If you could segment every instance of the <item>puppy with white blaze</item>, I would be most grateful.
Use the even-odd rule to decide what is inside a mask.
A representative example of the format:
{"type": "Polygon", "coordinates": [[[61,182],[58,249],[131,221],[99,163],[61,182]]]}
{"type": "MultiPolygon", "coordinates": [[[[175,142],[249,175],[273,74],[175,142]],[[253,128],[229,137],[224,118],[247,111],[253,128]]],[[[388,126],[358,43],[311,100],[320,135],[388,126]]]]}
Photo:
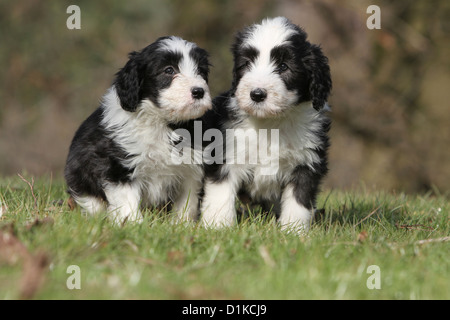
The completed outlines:
{"type": "MultiPolygon", "coordinates": [[[[174,132],[181,128],[192,128],[194,119],[201,117],[212,106],[208,85],[209,62],[207,52],[196,45],[177,37],[172,36],[161,38],[140,51],[130,53],[128,62],[116,75],[115,81],[103,97],[100,106],[83,122],[73,138],[65,169],[65,175],[69,193],[85,212],[92,214],[106,209],[112,220],[118,223],[142,220],[140,209],[146,206],[157,206],[171,201],[178,218],[182,220],[194,220],[198,214],[198,195],[201,190],[204,171],[202,165],[194,161],[186,164],[173,163],[171,157],[181,137],[174,132]]],[[[199,151],[193,148],[184,152],[191,152],[191,158],[198,157],[199,151]]]]}
{"type": "Polygon", "coordinates": [[[228,147],[224,149],[224,163],[208,166],[205,181],[201,212],[203,225],[213,227],[231,226],[236,223],[235,201],[238,194],[244,193],[254,201],[261,204],[265,210],[272,210],[276,213],[282,229],[302,233],[308,230],[313,218],[319,186],[322,179],[327,172],[327,150],[329,146],[328,132],[330,127],[330,120],[327,115],[328,108],[327,99],[331,90],[332,84],[328,62],[320,47],[307,41],[307,34],[299,27],[283,17],[276,17],[248,27],[237,34],[232,49],[234,57],[233,82],[231,90],[213,99],[213,109],[204,116],[205,122],[210,127],[219,124],[227,145],[233,145],[238,136],[250,131],[260,136],[261,129],[278,132],[278,140],[267,139],[266,145],[278,151],[274,154],[259,153],[256,163],[237,163],[236,158],[245,154],[246,160],[253,156],[245,144],[236,146],[231,154],[228,147]],[[276,164],[272,171],[267,171],[268,164],[276,164]]]}

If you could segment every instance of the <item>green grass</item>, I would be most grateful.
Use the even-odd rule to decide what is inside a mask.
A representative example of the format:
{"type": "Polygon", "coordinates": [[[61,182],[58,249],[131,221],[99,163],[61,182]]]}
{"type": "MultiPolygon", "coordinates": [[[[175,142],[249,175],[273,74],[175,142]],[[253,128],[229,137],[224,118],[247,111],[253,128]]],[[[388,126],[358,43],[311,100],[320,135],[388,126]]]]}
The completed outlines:
{"type": "MultiPolygon", "coordinates": [[[[274,218],[251,213],[243,215],[237,227],[221,230],[207,230],[195,224],[174,224],[164,215],[148,212],[143,224],[127,224],[122,227],[115,226],[102,216],[88,218],[75,211],[68,210],[64,183],[45,178],[36,181],[33,189],[37,202],[33,198],[30,187],[18,177],[0,180],[0,202],[7,205],[7,210],[0,219],[0,233],[14,234],[33,256],[42,253],[48,257],[38,288],[30,297],[36,299],[449,299],[449,213],[450,205],[447,195],[410,195],[363,191],[357,192],[324,191],[319,198],[317,220],[306,237],[285,233],[277,228],[274,218]],[[70,275],[66,269],[71,265],[78,265],[81,271],[81,289],[69,290],[65,284],[70,275]],[[381,289],[367,289],[366,281],[372,275],[367,273],[369,265],[377,265],[380,269],[381,289]]],[[[0,299],[20,299],[25,269],[23,261],[8,258],[6,249],[0,247],[0,299]]]]}

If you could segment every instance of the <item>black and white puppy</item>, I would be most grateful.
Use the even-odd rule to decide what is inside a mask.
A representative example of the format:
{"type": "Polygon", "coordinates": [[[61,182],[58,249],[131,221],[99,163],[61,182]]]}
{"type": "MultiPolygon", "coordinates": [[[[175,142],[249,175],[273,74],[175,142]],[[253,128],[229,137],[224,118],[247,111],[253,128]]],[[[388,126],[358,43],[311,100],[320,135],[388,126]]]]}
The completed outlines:
{"type": "Polygon", "coordinates": [[[230,226],[236,222],[235,201],[238,193],[245,191],[253,201],[261,203],[267,208],[273,207],[278,216],[278,220],[283,229],[293,229],[300,233],[308,229],[313,217],[319,185],[327,170],[327,150],[329,146],[328,133],[330,126],[330,121],[326,113],[328,109],[327,101],[332,85],[328,61],[319,47],[307,41],[307,34],[299,27],[283,17],[263,20],[261,24],[252,25],[237,34],[232,50],[234,57],[233,82],[231,90],[213,100],[213,109],[204,116],[206,123],[219,123],[227,145],[234,145],[235,141],[240,135],[251,136],[250,131],[260,139],[262,131],[266,135],[268,130],[277,134],[277,139],[266,139],[265,146],[274,147],[275,153],[258,153],[258,158],[256,162],[239,163],[238,158],[244,156],[248,160],[254,155],[245,144],[239,144],[230,152],[228,147],[224,148],[224,165],[210,165],[205,181],[201,211],[203,224],[212,227],[230,226]],[[274,170],[263,171],[272,165],[274,170]]]}
{"type": "MultiPolygon", "coordinates": [[[[73,138],[65,169],[65,175],[69,193],[85,212],[92,214],[106,209],[116,223],[125,221],[140,221],[142,217],[140,211],[141,206],[156,206],[172,200],[179,219],[191,220],[196,218],[198,210],[198,194],[202,188],[203,169],[201,164],[185,164],[173,163],[171,156],[178,137],[174,132],[177,128],[189,126],[193,120],[202,116],[211,106],[211,99],[207,83],[209,70],[208,53],[196,45],[177,37],[172,36],[161,38],[140,51],[130,53],[128,62],[116,75],[115,81],[103,97],[99,108],[83,122],[73,138]]],[[[192,157],[196,156],[192,149],[192,157]]]]}

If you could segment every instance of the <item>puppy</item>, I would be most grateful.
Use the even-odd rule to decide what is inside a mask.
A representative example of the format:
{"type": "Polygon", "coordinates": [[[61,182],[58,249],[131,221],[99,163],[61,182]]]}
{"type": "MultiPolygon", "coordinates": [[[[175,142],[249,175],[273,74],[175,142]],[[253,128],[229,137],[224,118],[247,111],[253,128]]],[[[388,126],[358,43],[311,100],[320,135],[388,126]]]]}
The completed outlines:
{"type": "MultiPolygon", "coordinates": [[[[92,214],[106,209],[116,223],[126,221],[141,221],[140,207],[158,205],[173,201],[173,208],[180,220],[194,220],[198,212],[198,194],[202,187],[203,169],[201,164],[189,163],[173,163],[172,156],[179,137],[176,133],[177,128],[190,127],[193,120],[202,116],[211,106],[211,100],[207,83],[209,70],[208,53],[196,45],[177,37],[172,36],[161,38],[140,51],[130,53],[128,62],[116,75],[115,81],[105,94],[98,109],[81,124],[72,141],[65,168],[65,175],[69,194],[87,213],[92,214]]],[[[195,157],[196,150],[191,149],[189,156],[195,157]]]]}
{"type": "Polygon", "coordinates": [[[312,221],[319,185],[327,170],[327,150],[329,146],[328,132],[330,127],[330,121],[326,113],[328,108],[327,101],[332,85],[328,61],[319,47],[307,41],[307,33],[284,17],[277,17],[249,27],[238,33],[232,48],[234,62],[232,87],[229,91],[213,100],[213,109],[203,117],[209,127],[219,126],[224,136],[224,146],[223,151],[224,164],[213,164],[208,166],[201,209],[203,225],[214,227],[232,226],[236,221],[235,202],[238,193],[246,193],[254,201],[261,203],[267,210],[272,208],[277,214],[279,223],[283,229],[292,230],[300,233],[307,231],[312,221]],[[271,147],[272,153],[258,151],[257,160],[252,163],[248,159],[255,158],[255,152],[249,152],[246,142],[240,143],[230,151],[228,146],[234,146],[236,141],[243,141],[252,136],[257,138],[248,144],[258,143],[258,148],[271,147]],[[246,159],[247,163],[237,161],[239,157],[246,159]],[[268,130],[273,134],[269,141],[267,134],[268,130]]]}

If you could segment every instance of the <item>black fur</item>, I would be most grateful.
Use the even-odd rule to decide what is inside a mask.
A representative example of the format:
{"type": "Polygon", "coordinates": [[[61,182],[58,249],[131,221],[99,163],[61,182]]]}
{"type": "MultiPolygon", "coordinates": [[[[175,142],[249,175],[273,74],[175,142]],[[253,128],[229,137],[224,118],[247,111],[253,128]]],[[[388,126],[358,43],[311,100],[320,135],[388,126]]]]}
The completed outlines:
{"type": "MultiPolygon", "coordinates": [[[[135,112],[139,102],[144,98],[148,98],[158,106],[158,94],[161,90],[170,86],[172,77],[162,72],[164,67],[172,65],[176,67],[182,57],[180,53],[174,52],[171,53],[155,52],[160,49],[159,44],[160,41],[169,37],[161,37],[155,42],[145,48],[140,52],[133,52],[129,54],[129,60],[124,67],[116,75],[116,79],[114,83],[122,106],[126,111],[135,112]]],[[[198,66],[198,73],[208,82],[209,67],[208,56],[207,52],[203,48],[195,47],[189,53],[198,66]]],[[[176,73],[180,70],[174,70],[176,73]]]]}
{"type": "MultiPolygon", "coordinates": [[[[104,112],[108,106],[104,102],[81,124],[74,137],[71,144],[64,172],[69,194],[73,196],[92,196],[107,201],[104,189],[105,183],[126,183],[131,181],[135,168],[125,165],[126,160],[136,156],[125,151],[113,140],[110,129],[106,129],[102,124],[104,112]]],[[[129,112],[135,112],[143,99],[149,99],[158,107],[158,100],[160,91],[170,86],[174,75],[167,73],[165,69],[171,65],[174,74],[178,73],[177,67],[182,57],[181,53],[161,49],[161,41],[170,37],[161,37],[155,42],[138,52],[134,51],[129,54],[129,60],[117,74],[113,83],[122,108],[129,112]]],[[[189,55],[197,62],[199,75],[207,82],[209,70],[208,55],[204,49],[193,46],[189,55]]],[[[193,120],[187,120],[181,123],[167,123],[168,127],[174,130],[185,127],[192,127],[193,120]]],[[[166,158],[170,158],[170,150],[166,158]]]]}
{"type": "Polygon", "coordinates": [[[321,110],[324,106],[327,100],[332,88],[332,84],[329,65],[328,64],[328,59],[323,55],[322,51],[319,46],[315,45],[310,45],[308,49],[308,54],[302,58],[305,68],[308,72],[310,83],[309,87],[310,99],[313,103],[313,107],[317,110],[321,110]]]}
{"type": "Polygon", "coordinates": [[[122,165],[123,162],[128,156],[112,139],[108,138],[107,131],[100,125],[103,109],[100,107],[86,120],[82,124],[76,133],[71,144],[65,170],[65,175],[66,181],[69,187],[69,191],[72,195],[81,194],[88,194],[106,201],[106,197],[102,187],[105,180],[116,183],[122,183],[129,182],[132,170],[122,165]]]}
{"type": "Polygon", "coordinates": [[[136,111],[137,106],[143,98],[148,98],[158,106],[158,95],[159,91],[170,86],[172,80],[171,76],[163,72],[164,67],[172,65],[176,66],[181,58],[180,53],[171,53],[165,54],[156,52],[159,48],[159,41],[168,37],[161,37],[155,42],[145,48],[140,52],[133,52],[129,54],[129,60],[126,64],[116,75],[116,79],[114,84],[122,106],[126,110],[132,112],[136,111]]]}
{"type": "MultiPolygon", "coordinates": [[[[314,108],[319,111],[324,107],[332,88],[332,84],[330,70],[327,57],[323,55],[321,48],[307,41],[307,34],[303,29],[291,23],[289,27],[297,31],[288,40],[286,45],[273,48],[271,52],[271,56],[272,60],[279,63],[286,62],[295,69],[289,70],[283,74],[287,88],[291,90],[298,90],[299,98],[298,103],[312,100],[314,108]]],[[[245,72],[249,62],[252,62],[258,55],[258,49],[242,45],[251,33],[253,25],[240,32],[236,36],[232,49],[234,60],[233,79],[231,91],[233,95],[241,78],[245,72]]]]}
{"type": "MultiPolygon", "coordinates": [[[[286,27],[295,31],[284,43],[271,49],[270,56],[276,67],[275,72],[279,74],[288,90],[297,92],[297,103],[312,101],[312,106],[319,114],[324,115],[327,100],[332,88],[332,84],[328,59],[324,56],[320,47],[307,41],[307,35],[303,30],[286,19],[286,27]]],[[[282,175],[291,175],[280,186],[280,193],[273,199],[252,199],[267,209],[272,206],[276,211],[280,209],[281,194],[288,185],[292,186],[296,201],[311,211],[315,206],[320,184],[327,171],[327,152],[329,145],[328,133],[330,126],[330,120],[324,116],[319,130],[314,133],[320,142],[313,150],[321,161],[312,165],[301,163],[292,164],[295,169],[289,173],[285,171],[282,175]]],[[[240,122],[246,119],[230,107],[232,99],[236,99],[235,95],[241,79],[247,72],[250,64],[259,56],[258,48],[252,47],[246,42],[256,27],[251,26],[237,33],[233,44],[231,48],[234,60],[232,85],[230,90],[213,99],[213,110],[209,111],[203,118],[207,128],[214,126],[220,128],[224,135],[227,128],[238,127],[240,122]]],[[[206,183],[220,183],[228,179],[229,171],[223,169],[223,165],[213,164],[206,167],[206,183]]],[[[249,194],[252,188],[253,172],[248,172],[249,180],[241,183],[239,194],[249,194]]]]}

